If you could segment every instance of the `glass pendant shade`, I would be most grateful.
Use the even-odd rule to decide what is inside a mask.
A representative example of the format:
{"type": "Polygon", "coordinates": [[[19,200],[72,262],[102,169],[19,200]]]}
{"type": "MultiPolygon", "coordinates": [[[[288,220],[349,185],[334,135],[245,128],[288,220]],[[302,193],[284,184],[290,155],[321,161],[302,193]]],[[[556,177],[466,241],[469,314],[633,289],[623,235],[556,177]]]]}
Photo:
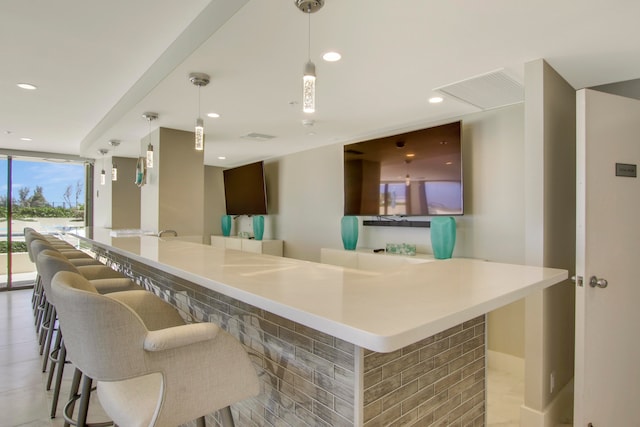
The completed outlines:
{"type": "Polygon", "coordinates": [[[117,181],[118,179],[118,172],[117,165],[115,164],[113,164],[111,173],[112,181],[117,181]]]}
{"type": "Polygon", "coordinates": [[[410,181],[410,176],[411,175],[407,174],[405,180],[405,184],[407,187],[410,186],[411,180],[410,181]]]}
{"type": "Polygon", "coordinates": [[[316,78],[315,67],[314,62],[308,61],[305,66],[303,80],[303,112],[308,113],[315,113],[315,84],[316,78]]]}
{"type": "Polygon", "coordinates": [[[154,160],[153,150],[153,146],[149,143],[147,148],[146,157],[146,167],[149,168],[153,168],[154,160]]]}
{"type": "Polygon", "coordinates": [[[106,181],[106,173],[104,169],[102,169],[101,172],[100,179],[100,183],[101,185],[105,185],[106,181]]]}
{"type": "Polygon", "coordinates": [[[204,133],[203,122],[202,118],[198,118],[196,121],[195,132],[195,149],[200,151],[203,150],[204,146],[204,133]]]}

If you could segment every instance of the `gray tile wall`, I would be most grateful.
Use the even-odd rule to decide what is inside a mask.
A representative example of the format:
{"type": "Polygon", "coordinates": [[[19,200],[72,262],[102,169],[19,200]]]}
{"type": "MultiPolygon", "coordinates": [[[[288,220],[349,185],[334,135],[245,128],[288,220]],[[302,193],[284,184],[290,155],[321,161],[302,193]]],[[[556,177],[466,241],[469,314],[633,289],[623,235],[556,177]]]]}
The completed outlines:
{"type": "MultiPolygon", "coordinates": [[[[244,344],[261,379],[261,392],[259,396],[233,405],[232,410],[237,427],[252,426],[353,426],[355,418],[354,403],[362,391],[364,408],[361,415],[366,426],[416,425],[484,426],[484,355],[484,315],[393,353],[360,352],[354,345],[176,277],[94,246],[94,251],[100,259],[176,306],[188,321],[209,321],[218,324],[244,344]],[[364,366],[363,378],[359,378],[356,366],[364,366]],[[356,384],[363,384],[363,390],[356,390],[356,384]]],[[[209,423],[216,418],[210,415],[209,423]]]]}
{"type": "Polygon", "coordinates": [[[377,353],[365,350],[364,363],[364,427],[403,425],[428,426],[483,426],[485,421],[485,316],[480,316],[409,346],[391,353],[377,353]]]}

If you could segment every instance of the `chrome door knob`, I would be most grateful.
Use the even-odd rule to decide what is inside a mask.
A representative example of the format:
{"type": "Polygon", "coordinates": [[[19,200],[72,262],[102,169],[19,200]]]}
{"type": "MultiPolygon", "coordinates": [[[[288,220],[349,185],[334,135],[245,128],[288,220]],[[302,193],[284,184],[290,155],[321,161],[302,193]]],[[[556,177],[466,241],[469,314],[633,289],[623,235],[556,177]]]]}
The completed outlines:
{"type": "Polygon", "coordinates": [[[601,288],[605,288],[608,286],[608,282],[606,279],[600,278],[600,279],[595,276],[591,276],[589,283],[589,285],[593,288],[597,287],[601,288]]]}

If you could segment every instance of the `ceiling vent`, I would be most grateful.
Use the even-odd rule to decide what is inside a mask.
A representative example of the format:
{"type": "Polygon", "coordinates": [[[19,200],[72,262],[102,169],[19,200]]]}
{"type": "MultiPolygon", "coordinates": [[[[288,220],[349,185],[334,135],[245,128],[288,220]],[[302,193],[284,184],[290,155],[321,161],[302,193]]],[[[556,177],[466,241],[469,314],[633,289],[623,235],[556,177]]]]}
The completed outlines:
{"type": "Polygon", "coordinates": [[[275,136],[271,135],[252,132],[243,136],[241,136],[241,138],[250,140],[265,141],[275,138],[275,136]]]}
{"type": "Polygon", "coordinates": [[[519,103],[524,101],[524,89],[521,84],[506,74],[502,69],[491,72],[434,89],[434,90],[455,98],[484,110],[486,110],[519,103]]]}

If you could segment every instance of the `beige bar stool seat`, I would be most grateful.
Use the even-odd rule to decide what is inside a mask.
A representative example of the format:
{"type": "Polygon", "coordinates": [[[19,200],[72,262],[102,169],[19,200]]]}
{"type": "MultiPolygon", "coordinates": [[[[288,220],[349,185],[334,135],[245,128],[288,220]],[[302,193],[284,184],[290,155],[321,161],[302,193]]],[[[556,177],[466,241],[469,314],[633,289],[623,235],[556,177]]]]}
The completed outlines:
{"type": "Polygon", "coordinates": [[[185,324],[173,307],[146,291],[119,292],[107,295],[98,294],[92,284],[80,275],[68,272],[59,272],[53,277],[52,290],[70,360],[86,374],[98,381],[97,389],[99,401],[105,411],[117,425],[131,427],[174,427],[226,407],[221,416],[226,425],[233,425],[229,405],[258,394],[260,389],[258,378],[245,350],[235,338],[211,323],[185,324]]]}

